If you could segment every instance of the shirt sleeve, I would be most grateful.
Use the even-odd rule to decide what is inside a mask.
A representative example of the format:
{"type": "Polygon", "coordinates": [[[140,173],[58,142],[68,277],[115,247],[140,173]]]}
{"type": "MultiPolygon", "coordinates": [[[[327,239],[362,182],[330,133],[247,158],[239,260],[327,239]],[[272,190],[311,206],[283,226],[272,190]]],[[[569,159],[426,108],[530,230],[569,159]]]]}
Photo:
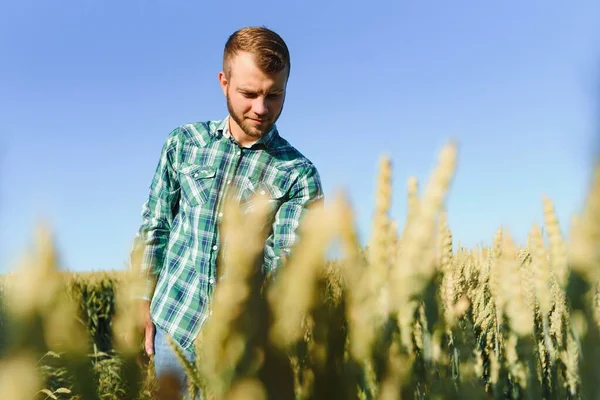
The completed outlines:
{"type": "Polygon", "coordinates": [[[136,297],[150,301],[152,297],[158,276],[162,269],[173,220],[178,212],[180,189],[175,166],[177,154],[178,129],[170,133],[161,150],[159,161],[149,188],[149,195],[142,207],[142,223],[135,236],[130,258],[132,267],[141,273],[145,283],[143,293],[139,293],[136,297]]]}
{"type": "Polygon", "coordinates": [[[292,187],[286,200],[281,205],[275,215],[272,234],[268,240],[266,246],[266,251],[265,274],[270,275],[275,273],[289,255],[291,250],[298,238],[298,228],[304,215],[310,208],[321,205],[324,200],[324,195],[321,180],[318,171],[314,165],[310,164],[301,175],[297,178],[292,187]]]}

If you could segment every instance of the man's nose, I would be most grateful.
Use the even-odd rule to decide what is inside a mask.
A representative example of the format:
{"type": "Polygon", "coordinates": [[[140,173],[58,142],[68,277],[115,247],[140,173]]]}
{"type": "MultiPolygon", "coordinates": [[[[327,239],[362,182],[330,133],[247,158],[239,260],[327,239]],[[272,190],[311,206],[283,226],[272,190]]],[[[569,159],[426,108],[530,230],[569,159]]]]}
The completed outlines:
{"type": "Polygon", "coordinates": [[[260,115],[264,115],[268,113],[268,108],[267,103],[265,98],[259,97],[258,96],[253,103],[253,110],[255,114],[260,115]]]}

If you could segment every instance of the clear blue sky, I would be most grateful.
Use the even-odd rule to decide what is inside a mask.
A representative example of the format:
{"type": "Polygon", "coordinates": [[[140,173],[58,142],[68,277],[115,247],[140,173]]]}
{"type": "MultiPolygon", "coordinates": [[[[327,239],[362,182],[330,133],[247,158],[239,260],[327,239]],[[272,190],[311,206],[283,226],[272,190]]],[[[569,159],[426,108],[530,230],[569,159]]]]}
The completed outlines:
{"type": "Polygon", "coordinates": [[[22,0],[1,2],[0,11],[0,272],[10,270],[16,258],[29,246],[36,221],[43,219],[52,223],[65,269],[82,270],[122,268],[140,220],[140,212],[164,139],[170,130],[183,123],[224,117],[227,109],[217,80],[224,42],[235,29],[247,25],[264,25],[281,33],[290,47],[293,65],[285,108],[278,124],[281,134],[317,164],[328,196],[344,188],[354,204],[363,241],[368,238],[374,201],[375,177],[379,156],[389,153],[394,163],[394,217],[404,221],[406,179],[414,174],[422,183],[430,173],[442,145],[454,137],[460,145],[459,166],[448,203],[449,222],[455,238],[468,246],[490,241],[499,225],[506,224],[517,239],[523,241],[533,221],[542,221],[542,194],[553,198],[564,229],[572,213],[580,207],[592,168],[600,98],[600,3],[595,0],[573,2],[511,1],[446,1],[288,2],[144,1],[84,0],[59,2],[22,0]]]}

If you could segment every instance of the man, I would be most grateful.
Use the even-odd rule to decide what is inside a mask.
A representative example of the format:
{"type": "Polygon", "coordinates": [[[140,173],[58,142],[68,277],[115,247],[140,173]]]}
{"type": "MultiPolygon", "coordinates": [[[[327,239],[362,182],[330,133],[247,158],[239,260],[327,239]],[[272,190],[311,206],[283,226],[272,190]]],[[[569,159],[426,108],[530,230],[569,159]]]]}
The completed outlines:
{"type": "Polygon", "coordinates": [[[242,201],[250,199],[255,194],[267,195],[276,205],[271,232],[265,244],[264,269],[268,273],[277,269],[297,238],[297,229],[302,217],[309,206],[324,198],[319,174],[313,163],[280,136],[275,124],[282,112],[291,65],[287,46],[278,34],[263,27],[247,27],[237,31],[228,38],[223,55],[223,70],[217,75],[228,107],[228,116],[221,120],[212,120],[179,126],[168,135],[142,212],[143,222],[136,237],[135,249],[141,249],[141,269],[147,273],[148,283],[142,306],[145,318],[145,351],[155,355],[156,372],[159,377],[168,370],[175,369],[180,383],[185,389],[185,375],[165,339],[165,334],[174,338],[190,360],[194,359],[194,340],[210,313],[210,303],[217,281],[217,254],[220,248],[218,225],[222,217],[223,197],[234,189],[242,201]]]}

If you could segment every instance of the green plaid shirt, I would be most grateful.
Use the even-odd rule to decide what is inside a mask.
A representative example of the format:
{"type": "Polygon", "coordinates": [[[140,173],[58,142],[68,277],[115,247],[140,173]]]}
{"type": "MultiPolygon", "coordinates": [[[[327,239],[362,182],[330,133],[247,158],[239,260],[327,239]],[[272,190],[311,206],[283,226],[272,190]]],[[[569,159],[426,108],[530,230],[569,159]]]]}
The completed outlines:
{"type": "Polygon", "coordinates": [[[141,268],[147,279],[147,288],[144,298],[151,301],[150,312],[155,325],[169,333],[184,349],[192,350],[194,340],[210,313],[210,303],[217,279],[217,258],[220,247],[218,225],[222,216],[222,198],[234,186],[238,201],[248,201],[255,193],[268,194],[274,202],[275,210],[271,233],[265,244],[264,259],[264,272],[273,271],[282,263],[282,256],[288,254],[296,239],[298,224],[308,205],[323,198],[322,186],[317,169],[310,161],[278,134],[276,126],[250,147],[241,147],[228,132],[228,117],[222,120],[202,122],[183,125],[173,130],[166,138],[150,188],[149,196],[142,209],[143,222],[136,235],[133,250],[141,249],[141,268]]]}

